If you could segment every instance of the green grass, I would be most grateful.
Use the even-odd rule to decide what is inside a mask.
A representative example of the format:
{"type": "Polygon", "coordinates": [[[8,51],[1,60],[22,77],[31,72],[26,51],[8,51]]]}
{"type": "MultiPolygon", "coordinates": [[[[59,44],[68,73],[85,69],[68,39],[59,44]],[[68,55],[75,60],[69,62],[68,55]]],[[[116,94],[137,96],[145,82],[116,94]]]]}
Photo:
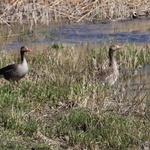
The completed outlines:
{"type": "MultiPolygon", "coordinates": [[[[53,46],[50,45],[46,48],[40,48],[26,56],[29,64],[30,70],[26,77],[18,84],[9,83],[3,79],[0,80],[0,128],[1,134],[0,145],[0,149],[66,149],[68,148],[75,149],[136,149],[145,146],[145,143],[150,142],[150,135],[149,129],[150,125],[149,116],[149,108],[150,96],[148,92],[141,96],[141,92],[135,92],[136,96],[132,96],[129,94],[131,89],[129,81],[135,77],[134,73],[120,74],[120,79],[114,88],[96,84],[89,84],[89,78],[93,78],[93,73],[96,68],[101,69],[106,67],[107,63],[108,48],[104,45],[99,46],[83,45],[78,46],[66,45],[53,46]]],[[[150,63],[150,49],[145,46],[125,45],[122,51],[115,54],[119,65],[119,69],[133,70],[133,72],[145,65],[150,63]]],[[[11,54],[1,52],[0,67],[4,66],[18,59],[11,54]]]]}
{"type": "Polygon", "coordinates": [[[144,124],[137,122],[139,121],[125,119],[117,115],[104,115],[103,117],[99,118],[98,116],[91,112],[83,109],[76,109],[74,110],[70,110],[72,111],[60,115],[60,114],[56,117],[47,119],[46,124],[44,121],[44,131],[43,131],[46,136],[52,138],[56,137],[61,138],[66,138],[67,144],[72,145],[77,145],[79,149],[80,148],[94,149],[97,147],[104,149],[110,148],[115,149],[124,149],[132,147],[139,144],[139,142],[141,142],[147,140],[149,135],[145,132],[146,128],[144,124]],[[139,138],[138,134],[141,132],[142,133],[139,138]]]}

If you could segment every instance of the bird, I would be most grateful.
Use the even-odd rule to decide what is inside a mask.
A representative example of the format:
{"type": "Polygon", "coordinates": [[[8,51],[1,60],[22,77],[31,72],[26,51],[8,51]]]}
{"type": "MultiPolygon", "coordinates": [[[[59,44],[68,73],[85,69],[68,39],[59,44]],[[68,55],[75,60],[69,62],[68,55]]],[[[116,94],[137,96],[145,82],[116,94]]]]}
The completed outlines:
{"type": "Polygon", "coordinates": [[[139,17],[138,16],[137,12],[133,12],[131,15],[131,18],[135,19],[139,17]]]}
{"type": "Polygon", "coordinates": [[[12,64],[0,69],[0,76],[9,81],[15,81],[17,82],[22,78],[28,73],[28,65],[26,60],[24,56],[25,51],[26,52],[30,52],[33,51],[29,48],[25,46],[23,46],[20,48],[21,62],[21,63],[12,64]]]}
{"type": "Polygon", "coordinates": [[[114,57],[114,52],[122,48],[122,46],[118,45],[114,45],[110,46],[108,54],[109,58],[109,66],[108,68],[101,71],[95,72],[95,82],[102,83],[105,85],[109,85],[111,86],[117,81],[119,74],[118,66],[116,61],[114,57]]]}

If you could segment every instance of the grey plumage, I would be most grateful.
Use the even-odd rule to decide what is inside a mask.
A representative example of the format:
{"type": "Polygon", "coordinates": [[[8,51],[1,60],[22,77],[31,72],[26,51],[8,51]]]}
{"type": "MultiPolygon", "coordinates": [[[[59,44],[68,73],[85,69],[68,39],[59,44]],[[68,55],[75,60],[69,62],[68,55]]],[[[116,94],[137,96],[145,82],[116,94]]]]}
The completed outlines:
{"type": "Polygon", "coordinates": [[[112,45],[109,49],[109,66],[108,68],[103,70],[99,72],[100,71],[95,72],[95,77],[94,81],[95,80],[94,82],[98,83],[102,83],[110,85],[113,85],[117,80],[119,75],[118,66],[116,61],[114,57],[114,53],[117,49],[118,50],[122,48],[122,46],[116,45],[112,45]]]}
{"type": "Polygon", "coordinates": [[[25,76],[28,71],[28,65],[26,60],[24,56],[25,51],[26,52],[30,52],[32,50],[24,46],[22,47],[21,47],[20,51],[21,59],[21,63],[19,64],[12,64],[0,69],[0,76],[4,77],[5,79],[10,81],[10,80],[14,81],[18,81],[25,76]]]}

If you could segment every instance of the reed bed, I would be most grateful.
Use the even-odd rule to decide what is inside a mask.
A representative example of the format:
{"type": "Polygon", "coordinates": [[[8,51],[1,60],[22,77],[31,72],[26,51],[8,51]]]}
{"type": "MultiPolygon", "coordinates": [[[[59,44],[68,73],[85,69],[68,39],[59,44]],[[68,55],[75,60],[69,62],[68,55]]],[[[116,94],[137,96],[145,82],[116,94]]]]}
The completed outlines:
{"type": "Polygon", "coordinates": [[[31,25],[36,24],[41,24],[48,25],[52,23],[56,23],[61,22],[63,23],[67,21],[68,22],[99,21],[108,20],[125,19],[131,17],[131,13],[135,12],[140,16],[148,16],[150,13],[150,1],[148,0],[134,0],[136,1],[127,0],[121,1],[123,0],[53,0],[49,1],[47,0],[13,0],[2,0],[0,3],[0,23],[9,25],[13,23],[30,23],[31,25]]]}
{"type": "MultiPolygon", "coordinates": [[[[89,78],[93,78],[93,72],[97,69],[105,68],[107,64],[107,58],[108,46],[103,45],[99,47],[95,46],[85,45],[76,46],[65,45],[62,47],[49,45],[48,47],[42,49],[41,47],[32,53],[27,55],[27,58],[30,68],[29,74],[18,84],[12,84],[2,79],[0,81],[0,95],[1,99],[0,104],[0,129],[1,133],[0,148],[11,149],[95,149],[135,149],[146,148],[150,145],[149,130],[150,124],[149,113],[150,115],[149,104],[150,96],[146,89],[144,94],[141,93],[145,85],[143,84],[142,79],[140,85],[133,89],[130,85],[137,75],[138,70],[145,65],[150,63],[150,51],[149,46],[144,46],[140,47],[133,45],[128,45],[124,46],[123,50],[116,54],[116,58],[119,64],[120,72],[121,72],[119,81],[114,87],[104,86],[100,84],[93,84],[89,83],[89,78]],[[120,70],[127,70],[125,73],[120,70]]],[[[1,52],[0,67],[4,66],[9,63],[17,60],[16,56],[6,52],[1,52]]],[[[150,80],[148,76],[146,80],[150,80]]]]}

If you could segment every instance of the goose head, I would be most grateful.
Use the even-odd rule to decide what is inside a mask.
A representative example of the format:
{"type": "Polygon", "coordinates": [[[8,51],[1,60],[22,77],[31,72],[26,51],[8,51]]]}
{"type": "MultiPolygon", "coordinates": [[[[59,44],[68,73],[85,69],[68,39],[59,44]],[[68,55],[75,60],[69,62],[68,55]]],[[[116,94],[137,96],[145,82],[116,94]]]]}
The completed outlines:
{"type": "Polygon", "coordinates": [[[109,57],[113,58],[111,57],[113,57],[113,53],[117,50],[119,50],[123,47],[122,46],[116,45],[112,45],[111,47],[110,45],[109,52],[109,57]]]}
{"type": "Polygon", "coordinates": [[[110,47],[110,51],[114,51],[118,50],[122,48],[122,46],[118,45],[113,45],[110,47]]]}
{"type": "Polygon", "coordinates": [[[121,49],[123,47],[119,45],[112,45],[109,49],[109,59],[110,63],[109,66],[113,66],[111,65],[116,64],[114,57],[114,52],[121,49]]]}
{"type": "Polygon", "coordinates": [[[25,46],[22,46],[20,49],[21,61],[23,62],[25,60],[24,55],[25,52],[29,52],[33,51],[29,48],[25,46]]]}
{"type": "Polygon", "coordinates": [[[25,46],[23,46],[20,48],[21,52],[30,52],[33,51],[29,48],[25,46]]]}

